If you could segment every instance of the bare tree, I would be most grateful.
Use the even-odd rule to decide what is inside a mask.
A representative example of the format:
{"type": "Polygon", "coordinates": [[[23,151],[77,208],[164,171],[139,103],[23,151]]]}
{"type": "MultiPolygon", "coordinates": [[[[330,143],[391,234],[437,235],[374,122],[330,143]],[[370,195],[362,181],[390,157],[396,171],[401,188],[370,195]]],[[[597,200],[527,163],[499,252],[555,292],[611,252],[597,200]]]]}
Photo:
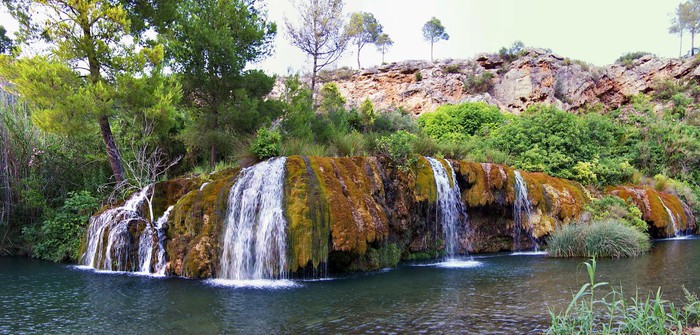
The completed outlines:
{"type": "Polygon", "coordinates": [[[312,67],[311,88],[313,98],[318,71],[337,60],[346,48],[348,42],[348,38],[344,31],[344,25],[342,13],[343,9],[343,0],[304,0],[294,6],[299,8],[299,20],[295,22],[285,19],[288,34],[292,44],[311,57],[313,61],[312,67]]]}
{"type": "MultiPolygon", "coordinates": [[[[129,193],[143,189],[152,185],[172,167],[180,161],[182,156],[177,157],[174,159],[169,159],[167,153],[160,147],[152,147],[147,143],[138,144],[135,139],[132,143],[132,150],[134,157],[130,159],[124,159],[122,163],[125,168],[125,172],[126,178],[115,187],[115,191],[112,194],[112,198],[119,194],[124,194],[129,193]]],[[[153,209],[153,200],[155,193],[155,189],[151,189],[149,194],[145,197],[149,209],[150,221],[151,225],[155,220],[153,209]]],[[[147,124],[144,131],[144,138],[149,137],[153,129],[152,125],[147,124]]]]}

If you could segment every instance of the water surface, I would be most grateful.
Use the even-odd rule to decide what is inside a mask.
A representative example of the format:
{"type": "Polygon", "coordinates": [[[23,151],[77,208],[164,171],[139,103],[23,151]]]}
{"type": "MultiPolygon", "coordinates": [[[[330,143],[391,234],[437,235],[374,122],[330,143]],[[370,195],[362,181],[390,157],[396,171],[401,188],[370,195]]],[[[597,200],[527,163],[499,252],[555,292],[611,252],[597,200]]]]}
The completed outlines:
{"type": "MultiPolygon", "coordinates": [[[[257,287],[242,287],[234,282],[194,280],[96,272],[75,267],[19,258],[0,258],[0,298],[3,308],[0,318],[0,333],[83,334],[125,333],[132,334],[220,334],[341,333],[357,334],[378,333],[471,333],[495,334],[534,333],[546,329],[548,319],[547,306],[564,306],[587,277],[579,265],[584,259],[552,259],[539,254],[510,255],[499,254],[475,257],[459,266],[443,266],[435,262],[405,264],[396,269],[327,280],[286,282],[272,288],[262,281],[257,287]]],[[[691,291],[700,292],[700,240],[692,239],[658,241],[650,254],[634,259],[600,260],[598,278],[622,287],[630,294],[637,286],[646,293],[662,286],[665,298],[681,301],[683,284],[691,291]]]]}

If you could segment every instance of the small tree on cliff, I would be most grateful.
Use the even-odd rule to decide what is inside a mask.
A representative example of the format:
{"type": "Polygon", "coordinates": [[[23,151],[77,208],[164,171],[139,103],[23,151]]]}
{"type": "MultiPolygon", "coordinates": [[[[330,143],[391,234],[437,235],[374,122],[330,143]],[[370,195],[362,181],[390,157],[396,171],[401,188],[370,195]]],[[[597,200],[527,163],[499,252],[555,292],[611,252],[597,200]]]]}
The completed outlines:
{"type": "Polygon", "coordinates": [[[13,45],[13,41],[7,36],[7,32],[4,26],[0,25],[0,54],[8,54],[12,51],[13,45]]]}
{"type": "Polygon", "coordinates": [[[346,28],[345,32],[348,37],[357,47],[357,59],[358,69],[361,69],[360,58],[360,53],[363,47],[367,44],[376,43],[379,37],[382,33],[383,28],[381,24],[379,24],[373,14],[365,12],[355,12],[357,13],[352,13],[350,21],[346,28]]]}
{"type": "Polygon", "coordinates": [[[431,62],[433,59],[433,47],[435,43],[441,40],[449,40],[449,36],[446,32],[444,27],[439,19],[432,17],[429,21],[425,23],[422,29],[424,37],[426,41],[430,42],[431,50],[431,62]]]}
{"type": "Polygon", "coordinates": [[[342,0],[304,0],[296,6],[299,10],[298,26],[286,18],[285,22],[289,38],[292,44],[300,49],[312,58],[311,92],[313,97],[318,73],[321,69],[337,60],[346,49],[348,38],[343,29],[343,4],[342,0]]]}
{"type": "Polygon", "coordinates": [[[377,39],[375,42],[375,44],[378,50],[382,55],[382,65],[384,62],[384,56],[388,51],[388,49],[392,46],[394,42],[391,39],[386,33],[382,33],[377,39]]]}

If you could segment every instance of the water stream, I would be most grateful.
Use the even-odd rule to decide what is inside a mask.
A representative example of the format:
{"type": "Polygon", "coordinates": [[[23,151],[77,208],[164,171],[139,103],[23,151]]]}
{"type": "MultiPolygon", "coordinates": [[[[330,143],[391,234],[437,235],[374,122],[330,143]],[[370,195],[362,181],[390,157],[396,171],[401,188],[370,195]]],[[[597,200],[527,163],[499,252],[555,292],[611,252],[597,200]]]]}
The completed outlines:
{"type": "Polygon", "coordinates": [[[666,211],[670,219],[670,221],[674,230],[674,235],[675,237],[679,237],[683,234],[679,227],[675,216],[672,211],[668,208],[661,197],[658,197],[659,200],[666,211]]]}

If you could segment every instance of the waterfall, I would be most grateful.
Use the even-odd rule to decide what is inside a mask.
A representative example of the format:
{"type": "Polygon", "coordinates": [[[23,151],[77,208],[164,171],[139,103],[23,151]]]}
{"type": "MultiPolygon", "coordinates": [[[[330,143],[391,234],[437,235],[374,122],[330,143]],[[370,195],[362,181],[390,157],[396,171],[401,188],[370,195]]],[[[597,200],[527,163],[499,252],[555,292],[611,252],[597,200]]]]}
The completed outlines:
{"type": "Polygon", "coordinates": [[[682,233],[678,226],[677,220],[675,216],[672,211],[668,208],[661,197],[658,197],[658,198],[662,205],[665,209],[670,218],[670,220],[674,230],[674,237],[678,237],[682,235],[682,233]]]}
{"type": "Polygon", "coordinates": [[[459,253],[459,230],[462,222],[467,220],[467,216],[466,209],[461,199],[461,194],[454,171],[449,163],[447,164],[450,170],[451,178],[443,165],[436,159],[430,157],[426,157],[433,171],[437,189],[438,222],[442,225],[445,244],[445,251],[448,258],[453,258],[459,253]]]}
{"type": "MultiPolygon", "coordinates": [[[[151,228],[147,221],[143,218],[139,209],[152,189],[150,185],[133,194],[122,206],[109,209],[97,215],[90,218],[89,227],[87,233],[87,246],[86,251],[81,258],[81,264],[97,269],[123,271],[134,271],[141,268],[144,263],[135,258],[141,258],[140,252],[135,254],[133,239],[130,230],[138,230],[139,224],[144,226],[142,235],[151,228]]],[[[139,249],[141,249],[141,244],[147,241],[138,242],[139,249]]]]}
{"type": "Polygon", "coordinates": [[[165,273],[165,238],[166,240],[165,228],[169,215],[174,206],[170,206],[156,222],[153,226],[147,225],[143,231],[139,239],[139,249],[138,253],[140,262],[139,272],[144,273],[154,273],[164,275],[165,273]],[[157,261],[152,271],[151,267],[153,258],[153,252],[157,245],[158,250],[157,257],[157,261]]]}
{"type": "Polygon", "coordinates": [[[515,183],[514,187],[515,191],[515,198],[513,206],[513,215],[514,225],[513,229],[514,239],[514,250],[522,250],[521,241],[522,233],[525,232],[533,245],[534,251],[539,249],[533,234],[534,227],[530,219],[531,215],[532,205],[528,197],[527,186],[519,171],[514,171],[515,177],[515,183]]]}
{"type": "Polygon", "coordinates": [[[286,223],[283,208],[284,179],[286,158],[280,156],[242,170],[230,191],[228,201],[228,207],[225,223],[220,278],[237,280],[252,279],[285,279],[287,274],[286,270],[287,266],[286,223]]]}

